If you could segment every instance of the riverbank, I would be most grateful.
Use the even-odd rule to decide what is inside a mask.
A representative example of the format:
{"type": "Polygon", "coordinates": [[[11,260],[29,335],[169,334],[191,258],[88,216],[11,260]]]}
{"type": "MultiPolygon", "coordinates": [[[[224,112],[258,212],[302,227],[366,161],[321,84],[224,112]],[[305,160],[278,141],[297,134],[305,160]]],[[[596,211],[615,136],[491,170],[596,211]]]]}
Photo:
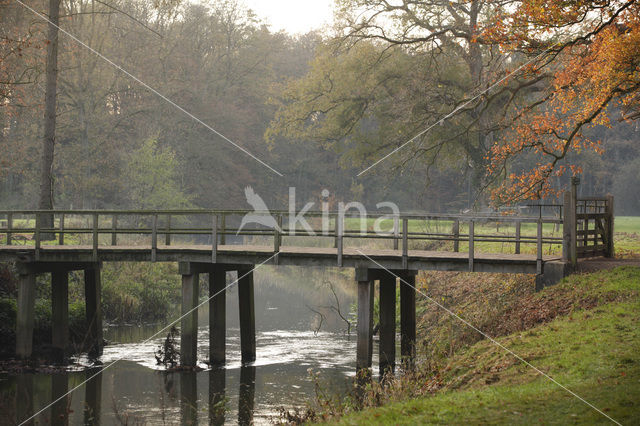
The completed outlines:
{"type": "MultiPolygon", "coordinates": [[[[451,356],[420,364],[415,374],[392,380],[386,388],[373,384],[365,393],[365,409],[357,412],[344,406],[338,423],[347,424],[495,423],[568,422],[589,423],[606,421],[608,416],[624,424],[640,422],[640,328],[640,267],[626,266],[609,270],[571,276],[558,285],[520,298],[493,321],[493,326],[486,320],[481,328],[496,338],[499,343],[576,393],[602,411],[597,411],[495,344],[485,339],[466,346],[461,338],[459,349],[454,348],[451,356]]],[[[475,324],[483,323],[482,318],[471,318],[462,311],[455,311],[475,324]]],[[[441,324],[432,326],[431,333],[440,328],[441,324]]],[[[323,418],[319,412],[315,420],[323,418]]]]}

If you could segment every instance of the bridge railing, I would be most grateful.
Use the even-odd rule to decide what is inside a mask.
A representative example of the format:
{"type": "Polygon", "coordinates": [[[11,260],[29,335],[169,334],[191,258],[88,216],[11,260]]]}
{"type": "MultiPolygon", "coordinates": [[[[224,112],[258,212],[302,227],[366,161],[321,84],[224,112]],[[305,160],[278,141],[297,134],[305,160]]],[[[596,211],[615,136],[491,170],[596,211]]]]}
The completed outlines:
{"type": "Polygon", "coordinates": [[[332,240],[340,266],[346,247],[344,243],[370,239],[391,242],[392,250],[400,250],[406,266],[409,249],[437,249],[458,252],[466,248],[471,270],[477,249],[496,250],[496,244],[501,244],[499,252],[504,252],[505,243],[516,254],[520,254],[524,245],[534,246],[539,269],[542,265],[543,245],[561,245],[564,238],[555,236],[553,230],[563,222],[561,218],[538,216],[438,214],[368,214],[364,217],[354,212],[306,212],[304,216],[308,221],[310,227],[295,226],[288,211],[255,212],[244,210],[39,210],[0,210],[0,235],[4,234],[4,242],[0,239],[0,243],[34,245],[37,259],[42,248],[48,245],[69,246],[90,246],[96,259],[101,246],[146,246],[150,248],[152,261],[156,259],[157,251],[172,244],[210,246],[214,263],[220,247],[247,237],[253,245],[273,245],[273,252],[279,252],[282,245],[318,245],[311,238],[325,241],[332,240]],[[259,224],[242,224],[242,220],[248,213],[265,219],[259,224]]]}

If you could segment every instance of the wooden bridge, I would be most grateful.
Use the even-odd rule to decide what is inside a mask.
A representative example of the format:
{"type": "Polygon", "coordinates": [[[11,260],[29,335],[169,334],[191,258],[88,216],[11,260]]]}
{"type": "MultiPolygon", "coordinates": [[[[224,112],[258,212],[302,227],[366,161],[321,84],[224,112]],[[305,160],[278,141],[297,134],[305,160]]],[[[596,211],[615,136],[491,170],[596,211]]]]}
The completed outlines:
{"type": "MultiPolygon", "coordinates": [[[[379,281],[380,313],[380,369],[395,366],[396,290],[399,278],[409,285],[400,284],[401,356],[411,357],[415,351],[415,276],[419,270],[432,270],[537,274],[541,286],[549,272],[564,271],[580,257],[613,255],[613,197],[580,199],[568,192],[556,215],[543,215],[541,206],[537,216],[495,215],[437,215],[431,214],[367,215],[364,221],[361,216],[324,212],[306,212],[311,227],[288,226],[291,220],[288,212],[281,211],[257,213],[273,218],[278,227],[257,226],[239,229],[240,220],[250,211],[228,210],[176,210],[152,211],[106,210],[0,211],[0,261],[17,262],[19,286],[16,355],[29,358],[32,348],[36,274],[51,273],[53,329],[52,342],[62,359],[68,348],[68,271],[84,270],[87,320],[89,324],[89,353],[97,356],[102,350],[102,330],[100,269],[103,262],[120,261],[153,262],[179,262],[179,271],[182,276],[182,313],[190,312],[198,304],[199,274],[209,274],[209,295],[221,293],[210,300],[210,363],[225,363],[225,292],[227,271],[238,271],[242,362],[252,362],[256,355],[253,289],[253,268],[262,264],[354,268],[358,289],[357,368],[371,367],[374,282],[379,281]]],[[[181,364],[189,366],[197,365],[197,312],[191,312],[181,320],[181,364]]]]}

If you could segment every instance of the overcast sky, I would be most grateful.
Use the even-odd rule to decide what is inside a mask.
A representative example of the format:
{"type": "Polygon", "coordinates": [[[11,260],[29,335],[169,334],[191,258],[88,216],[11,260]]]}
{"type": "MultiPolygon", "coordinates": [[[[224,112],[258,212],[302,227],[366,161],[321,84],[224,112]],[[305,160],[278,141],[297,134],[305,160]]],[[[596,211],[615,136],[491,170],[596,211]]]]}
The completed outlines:
{"type": "Polygon", "coordinates": [[[247,6],[253,10],[261,18],[267,21],[273,31],[285,30],[290,33],[305,33],[311,30],[321,27],[323,24],[331,22],[333,15],[333,0],[244,0],[247,6]]]}

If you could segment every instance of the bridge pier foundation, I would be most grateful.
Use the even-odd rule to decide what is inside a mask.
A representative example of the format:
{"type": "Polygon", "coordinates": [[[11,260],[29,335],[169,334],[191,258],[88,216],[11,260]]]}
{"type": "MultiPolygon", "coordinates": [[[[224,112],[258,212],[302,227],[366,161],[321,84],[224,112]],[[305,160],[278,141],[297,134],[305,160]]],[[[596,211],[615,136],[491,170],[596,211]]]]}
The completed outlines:
{"type": "Polygon", "coordinates": [[[181,344],[180,347],[180,362],[182,366],[186,366],[195,367],[197,362],[197,340],[198,324],[197,309],[195,309],[198,303],[199,278],[199,274],[191,269],[189,263],[180,263],[180,272],[182,276],[182,315],[180,337],[181,344]]]}
{"type": "Polygon", "coordinates": [[[379,291],[379,331],[380,335],[379,350],[379,370],[381,378],[387,372],[393,373],[395,366],[396,347],[395,343],[396,327],[396,277],[390,274],[386,274],[380,278],[379,291]]]}
{"type": "Polygon", "coordinates": [[[243,364],[254,362],[256,358],[255,316],[254,295],[253,268],[247,269],[238,269],[238,276],[239,280],[238,285],[239,307],[240,332],[241,348],[241,359],[243,364]]]}
{"type": "Polygon", "coordinates": [[[418,273],[414,271],[409,271],[401,275],[400,285],[401,323],[401,355],[405,366],[410,367],[413,363],[415,355],[416,333],[416,318],[415,277],[418,273]]]}
{"type": "Polygon", "coordinates": [[[102,266],[98,263],[84,270],[85,298],[86,318],[88,325],[88,352],[90,356],[95,357],[102,355],[104,344],[102,326],[101,295],[101,279],[100,272],[102,266]]]}

